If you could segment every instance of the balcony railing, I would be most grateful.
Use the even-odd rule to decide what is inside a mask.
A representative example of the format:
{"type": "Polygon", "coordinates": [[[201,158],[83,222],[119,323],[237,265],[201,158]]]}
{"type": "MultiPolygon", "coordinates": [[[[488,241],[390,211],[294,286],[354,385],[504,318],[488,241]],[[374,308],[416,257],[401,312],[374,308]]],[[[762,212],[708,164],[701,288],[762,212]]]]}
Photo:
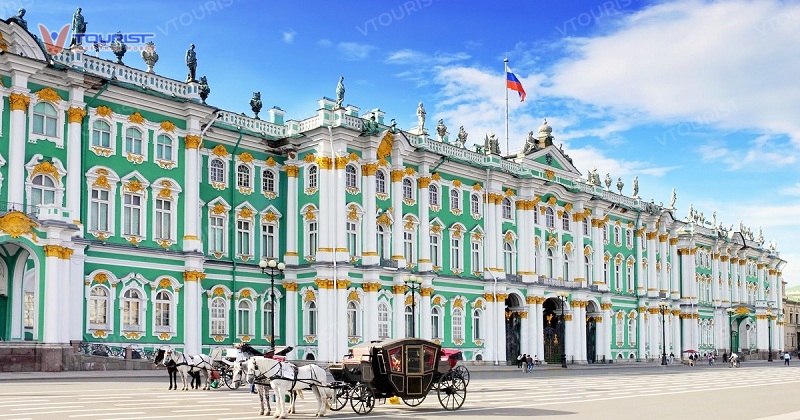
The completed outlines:
{"type": "Polygon", "coordinates": [[[6,213],[14,211],[18,211],[24,213],[29,216],[37,216],[38,206],[34,205],[3,201],[0,201],[0,213],[6,213]]]}

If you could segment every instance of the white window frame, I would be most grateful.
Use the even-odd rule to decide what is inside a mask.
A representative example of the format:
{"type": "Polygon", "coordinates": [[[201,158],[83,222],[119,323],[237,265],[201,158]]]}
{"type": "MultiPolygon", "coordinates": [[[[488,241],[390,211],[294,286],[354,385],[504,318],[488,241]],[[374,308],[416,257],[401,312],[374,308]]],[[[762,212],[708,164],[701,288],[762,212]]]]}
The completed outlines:
{"type": "Polygon", "coordinates": [[[463,254],[463,250],[464,234],[462,230],[460,237],[455,237],[451,229],[450,242],[450,267],[451,271],[464,272],[463,254]]]}
{"type": "Polygon", "coordinates": [[[375,182],[376,194],[388,194],[386,187],[386,181],[387,177],[385,172],[381,169],[377,169],[375,176],[375,182]]]}
{"type": "Polygon", "coordinates": [[[409,177],[404,177],[402,180],[402,194],[403,200],[415,201],[415,195],[414,180],[409,177]]]}
{"type": "Polygon", "coordinates": [[[464,309],[456,307],[451,308],[451,337],[453,342],[460,340],[464,340],[465,318],[464,313],[464,309]]]}
{"type": "Polygon", "coordinates": [[[108,331],[113,323],[113,313],[112,309],[113,301],[113,290],[106,286],[97,284],[91,287],[88,292],[88,298],[89,304],[87,308],[87,325],[89,326],[89,330],[104,330],[108,331]],[[104,316],[105,322],[99,323],[92,321],[92,311],[94,308],[96,301],[104,301],[104,309],[105,311],[104,316]],[[105,293],[105,297],[101,298],[95,298],[91,293],[96,289],[102,289],[105,293]]]}
{"type": "Polygon", "coordinates": [[[516,250],[514,244],[510,242],[504,241],[503,244],[503,257],[504,269],[506,273],[514,275],[517,273],[516,260],[516,250]]]}
{"type": "Polygon", "coordinates": [[[89,116],[88,125],[90,133],[89,134],[90,137],[88,147],[94,153],[99,156],[107,156],[116,155],[118,147],[117,142],[118,131],[117,122],[112,116],[104,116],[97,114],[97,109],[92,107],[89,111],[89,116]],[[94,146],[92,143],[94,128],[94,123],[98,121],[102,121],[110,126],[110,136],[109,147],[94,146]]]}
{"type": "Polygon", "coordinates": [[[483,322],[483,310],[480,308],[475,308],[472,312],[472,331],[473,341],[477,341],[483,339],[482,335],[484,327],[483,322]]]}
{"type": "Polygon", "coordinates": [[[262,217],[261,230],[261,256],[267,260],[272,259],[278,260],[279,256],[279,223],[275,222],[266,222],[262,217]],[[272,233],[268,232],[271,227],[273,229],[272,233]],[[269,237],[272,237],[271,248],[269,237]]]}
{"type": "MultiPolygon", "coordinates": [[[[32,202],[34,188],[43,190],[52,188],[53,194],[53,204],[39,204],[42,206],[59,208],[63,206],[65,188],[63,183],[67,173],[63,165],[59,159],[54,157],[50,159],[52,166],[55,167],[58,178],[54,177],[52,174],[38,173],[34,174],[36,167],[42,163],[44,159],[43,154],[35,154],[25,165],[26,172],[25,183],[25,195],[27,204],[32,202]],[[52,181],[54,187],[45,187],[38,185],[34,185],[34,180],[41,176],[52,181]]],[[[44,198],[44,193],[41,194],[44,198]]]]}
{"type": "Polygon", "coordinates": [[[441,203],[440,196],[440,189],[438,185],[434,183],[430,183],[428,188],[429,200],[429,206],[440,207],[441,203]]]}
{"type": "Polygon", "coordinates": [[[476,217],[480,217],[482,214],[481,203],[481,199],[477,193],[470,194],[470,206],[471,214],[476,217]]]}
{"type": "Polygon", "coordinates": [[[261,181],[262,194],[266,196],[269,195],[273,195],[277,196],[279,189],[279,174],[275,170],[268,168],[261,170],[262,183],[261,181]],[[272,183],[272,187],[270,188],[269,184],[270,180],[272,183]]]}
{"type": "Polygon", "coordinates": [[[451,210],[461,210],[462,203],[461,202],[461,191],[455,187],[451,187],[449,191],[449,206],[451,210]]]}
{"type": "Polygon", "coordinates": [[[586,237],[587,236],[590,234],[590,226],[589,219],[588,217],[584,217],[582,221],[582,225],[583,233],[586,237]]]}
{"type": "Polygon", "coordinates": [[[502,201],[502,218],[506,220],[513,221],[514,219],[514,212],[512,200],[508,197],[504,197],[502,201]]]}
{"type": "Polygon", "coordinates": [[[444,311],[442,307],[436,305],[431,308],[431,339],[436,340],[441,340],[444,338],[443,323],[443,317],[444,311]]]}
{"type": "Polygon", "coordinates": [[[141,288],[134,286],[130,286],[123,289],[120,293],[120,332],[131,332],[144,333],[146,328],[145,326],[147,303],[148,300],[144,292],[141,288]],[[127,324],[128,319],[125,316],[126,306],[134,303],[137,303],[135,310],[138,323],[137,325],[127,324]],[[138,293],[139,299],[130,298],[126,295],[130,292],[138,293]]]}
{"type": "Polygon", "coordinates": [[[484,271],[483,260],[483,247],[482,240],[476,239],[471,235],[470,246],[470,268],[473,273],[482,272],[484,271]]]}
{"type": "Polygon", "coordinates": [[[228,183],[227,178],[227,165],[230,163],[221,157],[214,156],[209,158],[209,163],[208,178],[209,184],[215,183],[224,185],[226,188],[228,183]],[[213,166],[215,162],[220,162],[222,165],[222,167],[218,169],[213,166]],[[217,180],[215,176],[215,171],[218,171],[221,176],[221,180],[217,180]]]}
{"type": "Polygon", "coordinates": [[[305,169],[304,184],[305,191],[316,190],[319,188],[319,179],[320,171],[319,167],[315,164],[309,164],[305,169]]]}
{"type": "Polygon", "coordinates": [[[236,236],[235,253],[237,258],[245,259],[244,256],[249,260],[254,258],[255,253],[254,244],[254,221],[250,218],[244,218],[237,215],[236,222],[236,236]],[[247,253],[243,252],[243,245],[248,246],[247,253]],[[243,239],[245,234],[247,235],[246,242],[243,239]],[[244,225],[247,229],[242,229],[244,225]]]}
{"type": "Polygon", "coordinates": [[[156,333],[162,333],[175,334],[177,330],[177,295],[170,290],[161,288],[163,289],[154,290],[152,294],[153,305],[152,328],[154,335],[159,335],[156,333]],[[161,325],[159,321],[160,321],[159,313],[162,311],[165,304],[168,314],[166,318],[169,325],[161,325]],[[159,299],[159,295],[163,293],[166,295],[167,299],[163,300],[159,299]]]}
{"type": "Polygon", "coordinates": [[[304,303],[303,314],[303,331],[305,336],[316,336],[319,332],[319,309],[315,300],[311,300],[304,303]]]}
{"type": "Polygon", "coordinates": [[[562,230],[568,233],[571,229],[570,215],[568,212],[564,211],[562,214],[562,230]]]}
{"type": "Polygon", "coordinates": [[[637,342],[637,330],[638,324],[636,316],[630,317],[629,315],[627,323],[628,332],[627,330],[628,345],[632,346],[636,346],[637,342]]]}
{"type": "Polygon", "coordinates": [[[245,336],[252,337],[254,336],[255,312],[255,303],[251,300],[246,298],[237,300],[236,313],[236,327],[237,337],[241,338],[245,336]],[[247,306],[247,308],[242,308],[243,304],[247,306]],[[247,322],[246,326],[243,321],[247,322]]]}
{"type": "Polygon", "coordinates": [[[545,211],[546,225],[547,228],[555,228],[555,213],[553,209],[549,207],[547,207],[545,211]]]}
{"type": "Polygon", "coordinates": [[[228,336],[228,299],[220,296],[216,296],[209,300],[209,331],[211,336],[228,336]],[[215,311],[219,311],[222,315],[221,317],[215,315],[215,311]],[[221,308],[218,306],[215,307],[215,303],[221,303],[221,308]],[[219,327],[216,330],[215,327],[219,327]]]}
{"type": "Polygon", "coordinates": [[[240,192],[247,191],[253,191],[254,172],[254,168],[252,164],[247,162],[237,161],[235,175],[236,173],[236,187],[240,192]],[[243,175],[242,171],[243,169],[247,171],[247,175],[243,175]]]}
{"type": "Polygon", "coordinates": [[[208,226],[207,244],[206,246],[208,254],[228,254],[228,242],[229,216],[230,208],[224,200],[218,199],[208,204],[207,222],[208,226]],[[219,229],[220,233],[222,249],[218,250],[212,249],[212,244],[215,238],[211,230],[216,230],[219,229]],[[223,205],[224,210],[221,214],[215,214],[213,211],[217,204],[223,205]],[[216,218],[222,220],[222,224],[219,228],[212,225],[212,220],[216,218]]]}
{"type": "Polygon", "coordinates": [[[28,133],[28,138],[30,142],[35,143],[40,139],[52,142],[60,149],[64,147],[64,129],[65,121],[66,101],[60,101],[56,103],[44,100],[39,100],[38,95],[31,95],[31,98],[28,113],[29,128],[28,133]],[[34,117],[39,114],[34,111],[35,106],[39,104],[45,104],[51,106],[55,111],[55,118],[56,122],[55,126],[56,130],[55,136],[46,134],[46,120],[53,116],[46,116],[43,126],[45,133],[34,133],[34,117]]]}
{"type": "MultiPolygon", "coordinates": [[[[141,157],[143,161],[147,161],[148,143],[149,132],[146,128],[136,125],[126,124],[128,125],[123,125],[122,132],[122,149],[124,156],[141,157]],[[133,130],[138,131],[141,135],[141,153],[136,153],[131,150],[129,150],[127,142],[128,136],[128,130],[133,130]]],[[[134,140],[136,138],[130,137],[134,140]]]]}
{"type": "Polygon", "coordinates": [[[362,312],[360,302],[353,300],[348,301],[346,309],[347,313],[347,324],[346,322],[348,338],[353,339],[357,338],[359,339],[363,336],[362,329],[362,312]]]}
{"type": "Polygon", "coordinates": [[[390,304],[386,300],[381,300],[378,304],[378,313],[377,315],[378,319],[377,330],[379,339],[384,339],[392,337],[392,309],[390,304]]]}
{"type": "Polygon", "coordinates": [[[346,165],[345,170],[345,187],[352,189],[359,189],[359,172],[357,166],[351,163],[346,165]]]}
{"type": "Polygon", "coordinates": [[[359,258],[361,254],[360,225],[361,225],[360,219],[356,220],[349,220],[349,219],[345,221],[346,243],[348,251],[350,256],[355,258],[359,258]]]}
{"type": "Polygon", "coordinates": [[[107,121],[101,118],[90,120],[90,147],[96,147],[104,149],[112,149],[115,142],[114,131],[114,127],[115,123],[107,121]],[[106,146],[102,145],[103,132],[108,134],[108,145],[106,146]],[[108,130],[107,131],[97,127],[96,126],[99,122],[108,126],[108,130]],[[100,144],[94,144],[95,140],[95,133],[99,133],[100,144]]]}
{"type": "Polygon", "coordinates": [[[278,289],[276,286],[275,293],[275,302],[271,302],[270,289],[267,289],[264,295],[263,304],[261,305],[262,317],[262,338],[269,341],[270,316],[270,312],[268,306],[274,304],[274,321],[275,331],[274,338],[276,342],[281,339],[281,325],[280,321],[281,297],[278,289]]]}
{"type": "Polygon", "coordinates": [[[172,136],[166,133],[162,132],[156,134],[156,137],[154,147],[154,161],[158,163],[159,161],[169,163],[176,165],[177,163],[177,150],[178,148],[176,139],[172,136]],[[163,147],[169,147],[169,154],[164,154],[164,157],[159,157],[159,150],[163,147]],[[169,140],[169,145],[164,145],[160,144],[159,141],[162,137],[169,140]]]}
{"type": "Polygon", "coordinates": [[[442,261],[442,236],[441,231],[438,233],[431,231],[429,240],[430,246],[430,255],[432,260],[431,262],[434,267],[441,267],[442,261]]]}
{"type": "Polygon", "coordinates": [[[152,203],[152,238],[155,240],[166,240],[172,243],[177,242],[178,211],[179,201],[179,196],[182,191],[177,181],[167,178],[159,178],[151,184],[153,202],[152,203]],[[159,214],[158,204],[159,200],[170,203],[169,211],[163,213],[168,215],[170,219],[168,237],[158,237],[157,230],[158,212],[159,214]]]}

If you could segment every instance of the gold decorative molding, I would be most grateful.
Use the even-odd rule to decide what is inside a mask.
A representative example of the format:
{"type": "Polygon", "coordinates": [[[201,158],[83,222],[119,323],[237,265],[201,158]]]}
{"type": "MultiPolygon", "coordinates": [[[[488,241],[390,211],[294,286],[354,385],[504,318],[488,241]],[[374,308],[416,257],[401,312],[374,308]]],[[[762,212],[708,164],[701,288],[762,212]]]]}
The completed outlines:
{"type": "Polygon", "coordinates": [[[381,140],[377,150],[376,155],[379,160],[384,160],[391,155],[391,153],[393,146],[393,134],[388,130],[381,140]]]}
{"type": "Polygon", "coordinates": [[[333,169],[332,168],[333,162],[331,158],[329,157],[322,156],[316,158],[316,162],[320,169],[327,170],[333,169]]]}
{"type": "Polygon", "coordinates": [[[254,157],[248,152],[244,152],[239,155],[239,160],[245,163],[251,163],[254,159],[254,157]]]}
{"type": "Polygon", "coordinates": [[[246,207],[243,207],[238,214],[238,217],[246,219],[252,219],[254,214],[254,212],[250,209],[246,207]]]}
{"type": "Polygon", "coordinates": [[[31,173],[30,178],[33,179],[36,175],[41,174],[46,174],[51,176],[57,180],[55,181],[60,181],[60,175],[56,167],[49,161],[45,160],[35,165],[31,173]]]}
{"type": "Polygon", "coordinates": [[[400,182],[405,175],[405,171],[398,169],[391,171],[390,176],[392,182],[400,182]]]}
{"type": "Polygon", "coordinates": [[[417,180],[419,190],[420,189],[428,188],[430,184],[431,180],[429,177],[422,177],[417,180]]]}
{"type": "Polygon", "coordinates": [[[137,124],[142,124],[145,122],[145,118],[138,112],[135,112],[129,116],[128,121],[137,124]]]}
{"type": "Polygon", "coordinates": [[[345,169],[350,160],[349,157],[345,156],[337,156],[335,159],[335,166],[336,170],[345,169]]]}
{"type": "Polygon", "coordinates": [[[68,118],[68,123],[81,123],[86,114],[86,112],[83,108],[72,107],[67,110],[68,118]]]}
{"type": "Polygon", "coordinates": [[[404,294],[406,291],[407,287],[403,285],[393,285],[392,288],[392,293],[395,294],[404,294]]]}
{"type": "Polygon", "coordinates": [[[26,112],[30,104],[30,98],[24,94],[18,93],[13,93],[8,96],[10,105],[12,111],[20,110],[26,112]]]}
{"type": "Polygon", "coordinates": [[[227,150],[224,145],[220,144],[216,145],[211,151],[212,154],[216,156],[222,157],[226,157],[230,154],[227,150]]]}
{"type": "Polygon", "coordinates": [[[129,192],[136,193],[143,191],[143,187],[141,182],[135,178],[131,180],[124,186],[124,190],[129,192]]]}
{"type": "Polygon", "coordinates": [[[377,172],[378,168],[378,164],[376,163],[370,163],[368,164],[363,164],[361,167],[363,176],[374,176],[377,172]]]}
{"type": "MultiPolygon", "coordinates": [[[[206,278],[206,274],[202,272],[194,270],[184,271],[183,276],[184,282],[187,282],[200,281],[206,278]]],[[[222,289],[217,288],[221,291],[222,289]]],[[[216,294],[216,289],[215,292],[216,294]]]]}
{"type": "Polygon", "coordinates": [[[200,146],[202,142],[202,138],[200,136],[194,135],[186,135],[184,138],[185,147],[188,149],[199,149],[200,146]]]}
{"type": "Polygon", "coordinates": [[[32,229],[33,228],[37,228],[38,224],[32,221],[28,216],[21,212],[17,211],[12,211],[0,217],[0,231],[7,233],[10,237],[15,239],[20,237],[22,235],[30,234],[36,236],[32,229]]]}
{"type": "Polygon", "coordinates": [[[292,178],[297,178],[298,176],[299,169],[297,166],[293,165],[288,165],[284,167],[285,172],[287,173],[287,177],[292,178]]]}
{"type": "Polygon", "coordinates": [[[299,287],[298,283],[285,281],[281,284],[287,292],[297,292],[299,287]]]}
{"type": "Polygon", "coordinates": [[[40,101],[46,101],[53,102],[57,103],[63,100],[57,91],[49,87],[46,87],[34,93],[40,101]]]}

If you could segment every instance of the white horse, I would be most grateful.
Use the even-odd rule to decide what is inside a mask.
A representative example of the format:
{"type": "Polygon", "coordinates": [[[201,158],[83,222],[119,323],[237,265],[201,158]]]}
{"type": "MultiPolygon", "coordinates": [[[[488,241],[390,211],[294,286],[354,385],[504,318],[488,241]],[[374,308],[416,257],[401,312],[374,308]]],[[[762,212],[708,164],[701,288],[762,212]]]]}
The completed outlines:
{"type": "Polygon", "coordinates": [[[209,356],[204,354],[188,356],[183,353],[173,350],[167,350],[164,355],[163,362],[165,366],[171,361],[175,362],[175,367],[180,374],[183,382],[183,386],[182,390],[188,390],[187,379],[191,372],[199,371],[203,373],[205,377],[205,383],[204,390],[210,390],[210,383],[209,379],[212,368],[211,360],[209,356]]]}
{"type": "MultiPolygon", "coordinates": [[[[259,415],[265,415],[269,416],[271,413],[271,407],[269,399],[269,395],[270,387],[269,382],[265,379],[263,383],[256,382],[254,385],[258,395],[260,403],[260,410],[259,415]]],[[[245,360],[241,360],[234,362],[233,367],[232,380],[236,388],[240,387],[240,383],[244,380],[245,360]]],[[[304,398],[301,390],[292,391],[290,402],[289,414],[295,414],[295,409],[296,397],[298,396],[302,399],[304,398]]]]}
{"type": "MultiPolygon", "coordinates": [[[[285,418],[288,412],[284,400],[286,395],[291,391],[311,388],[317,400],[318,405],[315,416],[320,417],[325,415],[330,404],[327,388],[327,373],[320,367],[313,364],[298,367],[290,363],[263,357],[252,357],[246,362],[247,379],[248,383],[269,381],[270,387],[276,394],[277,410],[275,418],[285,418]]],[[[295,398],[291,397],[291,411],[293,413],[295,398]]]]}

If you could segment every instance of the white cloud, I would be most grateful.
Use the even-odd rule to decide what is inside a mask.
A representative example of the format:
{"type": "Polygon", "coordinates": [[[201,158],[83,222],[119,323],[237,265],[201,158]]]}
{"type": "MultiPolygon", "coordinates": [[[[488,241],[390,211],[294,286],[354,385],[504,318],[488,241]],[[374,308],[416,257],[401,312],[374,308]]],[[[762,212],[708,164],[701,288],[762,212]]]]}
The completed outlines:
{"type": "Polygon", "coordinates": [[[321,47],[326,48],[333,46],[333,43],[328,39],[322,39],[317,42],[317,45],[321,47]]]}
{"type": "Polygon", "coordinates": [[[283,32],[282,37],[283,37],[283,41],[288,44],[292,44],[294,41],[294,37],[295,39],[296,32],[290,29],[287,29],[287,30],[283,32]]]}
{"type": "Polygon", "coordinates": [[[340,42],[336,45],[336,49],[339,54],[340,58],[346,61],[359,61],[368,58],[371,52],[377,48],[371,45],[353,42],[340,42]]]}
{"type": "Polygon", "coordinates": [[[791,196],[800,196],[800,182],[796,182],[793,186],[786,187],[779,190],[780,194],[791,196]]]}
{"type": "Polygon", "coordinates": [[[731,170],[737,170],[745,167],[758,171],[772,171],[788,165],[794,164],[797,160],[797,152],[788,145],[775,139],[770,140],[765,136],[761,136],[748,143],[747,147],[743,150],[734,150],[717,141],[712,141],[697,148],[703,160],[707,162],[722,162],[731,170]]]}
{"type": "Polygon", "coordinates": [[[800,5],[769,0],[759,1],[738,0],[722,2],[706,2],[698,0],[684,0],[658,4],[629,15],[620,15],[620,20],[610,33],[591,38],[567,39],[570,56],[552,68],[552,85],[546,93],[560,97],[567,97],[608,109],[617,116],[635,113],[644,114],[650,121],[665,122],[691,121],[727,129],[744,129],[789,136],[800,146],[800,90],[785,88],[796,80],[796,68],[800,66],[800,45],[796,41],[800,36],[800,5]]]}
{"type": "Polygon", "coordinates": [[[463,61],[472,57],[468,54],[463,52],[452,53],[436,52],[432,54],[428,54],[423,52],[409,49],[404,49],[390,53],[386,60],[387,64],[402,64],[416,66],[446,65],[454,62],[463,61]]]}

